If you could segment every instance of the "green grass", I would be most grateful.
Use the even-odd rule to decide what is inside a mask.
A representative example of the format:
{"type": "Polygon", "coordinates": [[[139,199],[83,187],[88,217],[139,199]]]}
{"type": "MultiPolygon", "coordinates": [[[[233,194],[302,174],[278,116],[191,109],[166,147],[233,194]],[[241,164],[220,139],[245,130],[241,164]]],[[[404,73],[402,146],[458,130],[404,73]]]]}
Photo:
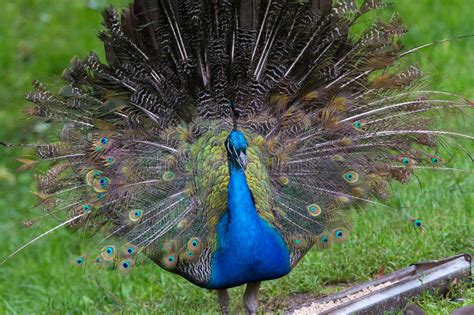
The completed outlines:
{"type": "MultiPolygon", "coordinates": [[[[261,295],[261,305],[268,310],[286,306],[289,297],[299,293],[322,294],[332,292],[350,283],[369,280],[383,267],[387,273],[424,259],[434,259],[465,252],[472,252],[474,237],[474,197],[473,193],[474,177],[468,173],[419,172],[419,177],[406,186],[394,185],[392,198],[386,202],[393,207],[409,207],[402,211],[394,211],[372,206],[366,211],[354,213],[354,224],[352,236],[347,242],[325,251],[311,251],[291,274],[281,279],[264,283],[261,295]],[[422,218],[427,230],[418,234],[411,226],[410,217],[422,218]]],[[[150,265],[139,268],[126,277],[112,272],[89,272],[71,267],[67,262],[79,251],[81,241],[79,237],[66,230],[62,230],[39,242],[0,267],[0,313],[70,314],[89,313],[214,313],[218,311],[214,293],[196,287],[182,279],[150,265]]],[[[40,127],[22,118],[21,109],[26,103],[24,98],[34,78],[55,82],[74,54],[83,57],[91,50],[102,53],[96,34],[101,28],[99,11],[90,6],[94,1],[78,0],[64,1],[32,0],[17,0],[2,4],[0,15],[0,140],[24,143],[43,135],[40,127]]],[[[29,192],[34,190],[33,175],[29,173],[17,173],[15,157],[21,155],[22,149],[0,149],[0,208],[2,212],[0,227],[0,257],[5,257],[22,243],[38,233],[39,229],[26,229],[21,226],[22,221],[39,215],[39,211],[33,209],[36,198],[29,192]]],[[[474,3],[466,0],[445,1],[439,0],[395,0],[396,8],[403,18],[410,31],[403,41],[408,48],[433,40],[473,33],[474,28],[474,3]]],[[[422,51],[412,57],[429,76],[428,84],[433,87],[474,97],[474,39],[471,38],[442,44],[422,51]]],[[[474,289],[462,286],[452,290],[447,298],[434,295],[424,295],[415,301],[430,314],[443,314],[456,307],[474,303],[474,289]]],[[[450,166],[473,170],[472,164],[464,153],[457,152],[450,166]]],[[[471,114],[464,123],[462,119],[449,120],[449,124],[457,124],[466,133],[474,134],[471,114]]],[[[240,300],[241,288],[230,290],[233,297],[232,309],[241,311],[240,300]]],[[[127,0],[95,1],[122,6],[127,0]]],[[[472,142],[462,144],[472,153],[474,146],[472,142]]],[[[54,223],[49,221],[43,228],[54,223]]]]}

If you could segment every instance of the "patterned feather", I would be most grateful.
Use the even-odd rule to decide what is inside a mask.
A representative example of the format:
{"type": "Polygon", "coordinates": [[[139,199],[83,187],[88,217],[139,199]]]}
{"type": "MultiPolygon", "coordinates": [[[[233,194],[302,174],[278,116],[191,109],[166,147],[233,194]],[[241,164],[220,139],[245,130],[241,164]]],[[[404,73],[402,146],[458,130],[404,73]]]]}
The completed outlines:
{"type": "MultiPolygon", "coordinates": [[[[387,22],[377,21],[358,37],[350,36],[351,27],[368,12],[388,6],[383,1],[367,0],[360,7],[353,1],[290,1],[274,0],[204,1],[137,0],[121,13],[112,8],[104,10],[104,30],[100,35],[105,47],[107,60],[103,64],[93,52],[84,60],[74,59],[62,77],[69,83],[57,94],[36,81],[27,99],[35,104],[24,111],[29,115],[58,123],[62,128],[55,143],[36,145],[38,161],[22,159],[24,170],[33,167],[41,160],[49,164],[49,171],[37,177],[39,202],[49,211],[63,214],[65,221],[54,229],[65,225],[102,232],[107,238],[96,247],[102,250],[97,262],[114,264],[118,270],[128,271],[135,265],[134,258],[139,251],[165,269],[178,274],[200,286],[211,288],[212,260],[218,245],[218,224],[228,210],[229,155],[225,144],[231,130],[240,129],[248,143],[246,178],[257,214],[281,235],[289,254],[290,269],[294,267],[312,246],[325,248],[348,237],[347,208],[369,204],[385,207],[379,199],[387,196],[391,180],[406,183],[418,168],[441,169],[444,159],[438,155],[447,138],[474,140],[472,136],[439,125],[433,113],[451,114],[472,107],[472,102],[451,93],[419,90],[422,71],[414,65],[404,68],[400,60],[415,50],[404,51],[397,40],[406,30],[397,16],[387,22]]],[[[79,266],[90,257],[82,256],[74,261],[79,266]]]]}

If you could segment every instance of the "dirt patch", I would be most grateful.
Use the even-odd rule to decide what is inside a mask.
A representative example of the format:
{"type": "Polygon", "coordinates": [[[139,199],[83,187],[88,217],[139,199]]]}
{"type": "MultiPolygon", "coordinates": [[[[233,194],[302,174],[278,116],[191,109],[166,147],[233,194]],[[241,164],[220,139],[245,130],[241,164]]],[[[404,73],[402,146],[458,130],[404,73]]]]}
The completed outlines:
{"type": "Polygon", "coordinates": [[[278,296],[274,297],[265,303],[262,303],[261,310],[265,313],[280,313],[284,312],[288,310],[297,308],[304,304],[307,304],[312,301],[320,298],[343,290],[352,285],[344,283],[340,285],[331,285],[325,286],[320,289],[318,293],[304,292],[292,294],[288,296],[278,296]]]}

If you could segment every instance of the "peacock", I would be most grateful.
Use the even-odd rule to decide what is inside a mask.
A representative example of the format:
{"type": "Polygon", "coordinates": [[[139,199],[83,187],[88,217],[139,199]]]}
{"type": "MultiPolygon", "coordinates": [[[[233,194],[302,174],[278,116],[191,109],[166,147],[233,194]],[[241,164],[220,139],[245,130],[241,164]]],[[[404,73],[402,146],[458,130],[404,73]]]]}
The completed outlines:
{"type": "MultiPolygon", "coordinates": [[[[61,217],[64,221],[19,248],[11,256],[61,227],[103,235],[103,239],[95,245],[97,255],[80,256],[72,262],[77,265],[89,264],[128,272],[138,264],[141,256],[203,288],[216,290],[222,313],[228,313],[229,294],[226,289],[246,284],[244,307],[249,314],[257,314],[260,282],[286,276],[312,247],[323,249],[348,238],[350,225],[347,215],[349,209],[372,204],[383,208],[392,181],[407,183],[417,169],[444,169],[445,159],[438,154],[449,138],[474,140],[473,136],[433,123],[434,114],[450,115],[474,107],[472,102],[456,94],[419,89],[424,75],[416,65],[403,62],[405,57],[433,43],[406,50],[398,39],[407,31],[396,14],[387,21],[378,20],[364,30],[359,28],[361,17],[389,6],[383,0],[293,0],[136,0],[121,12],[111,7],[103,11],[104,30],[98,35],[105,45],[106,61],[102,61],[93,52],[84,59],[74,58],[63,74],[66,85],[54,93],[37,80],[27,98],[33,105],[24,110],[28,116],[52,123],[56,128],[48,143],[34,144],[37,159],[20,159],[24,170],[47,164],[47,170],[37,176],[37,197],[47,216],[61,217]]],[[[421,222],[415,219],[414,225],[421,229],[421,222]]]]}

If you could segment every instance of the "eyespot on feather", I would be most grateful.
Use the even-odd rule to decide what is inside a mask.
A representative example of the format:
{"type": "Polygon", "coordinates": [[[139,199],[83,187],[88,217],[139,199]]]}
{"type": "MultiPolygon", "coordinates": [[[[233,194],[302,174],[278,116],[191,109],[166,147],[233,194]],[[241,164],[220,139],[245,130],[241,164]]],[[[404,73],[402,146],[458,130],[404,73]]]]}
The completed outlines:
{"type": "Polygon", "coordinates": [[[81,267],[85,265],[86,261],[86,256],[81,256],[77,257],[71,260],[71,264],[72,264],[77,267],[81,267]]]}
{"type": "Polygon", "coordinates": [[[93,210],[93,206],[89,204],[83,204],[82,207],[83,212],[85,213],[89,213],[93,210]]]}
{"type": "Polygon", "coordinates": [[[109,167],[116,163],[116,159],[114,157],[110,156],[103,158],[103,162],[106,167],[109,167]]]}
{"type": "Polygon", "coordinates": [[[122,251],[125,256],[135,255],[137,252],[138,248],[135,246],[131,245],[127,245],[125,246],[124,246],[122,251]]]}
{"type": "Polygon", "coordinates": [[[169,171],[165,172],[164,172],[162,176],[163,180],[168,182],[173,180],[175,176],[175,174],[173,172],[169,171]]]}
{"type": "Polygon", "coordinates": [[[197,254],[201,252],[203,247],[202,241],[197,237],[194,237],[190,238],[187,244],[187,248],[194,253],[197,254]]]}
{"type": "Polygon", "coordinates": [[[344,173],[343,177],[345,181],[351,184],[357,183],[358,179],[359,181],[359,177],[358,173],[357,173],[353,171],[349,171],[345,173],[344,173]]]}
{"type": "Polygon", "coordinates": [[[420,219],[414,218],[416,219],[412,219],[412,224],[416,231],[423,232],[424,230],[424,226],[422,220],[420,219]]]}
{"type": "Polygon", "coordinates": [[[365,120],[358,120],[360,121],[356,121],[352,123],[353,128],[357,130],[357,131],[364,132],[367,130],[367,121],[365,120]]]}
{"type": "Polygon", "coordinates": [[[109,245],[102,248],[101,253],[102,258],[106,261],[112,261],[115,257],[116,253],[115,248],[113,245],[109,245]]]}
{"type": "Polygon", "coordinates": [[[143,211],[138,209],[134,209],[129,212],[129,219],[133,222],[137,222],[141,219],[143,215],[143,211]]]}
{"type": "Polygon", "coordinates": [[[341,242],[345,240],[346,240],[349,235],[349,233],[347,229],[342,227],[341,228],[337,228],[332,230],[333,239],[337,242],[341,242]]]}
{"type": "Polygon", "coordinates": [[[399,161],[404,165],[408,167],[412,167],[415,163],[415,162],[412,158],[408,157],[402,157],[398,159],[400,160],[399,161]]]}
{"type": "Polygon", "coordinates": [[[101,177],[98,177],[93,180],[93,184],[92,186],[95,191],[99,193],[105,192],[109,189],[110,185],[111,182],[109,178],[104,176],[99,176],[101,177]]]}
{"type": "Polygon", "coordinates": [[[109,147],[111,143],[111,139],[107,136],[101,136],[94,142],[93,147],[96,152],[102,152],[104,151],[109,147]]]}
{"type": "Polygon", "coordinates": [[[181,261],[189,263],[191,263],[195,262],[199,259],[200,253],[197,253],[191,250],[184,250],[180,255],[180,257],[181,261]]]}
{"type": "Polygon", "coordinates": [[[119,271],[123,273],[129,273],[134,266],[135,264],[134,260],[130,259],[127,259],[120,261],[117,266],[119,271]]]}
{"type": "Polygon", "coordinates": [[[437,156],[431,156],[430,159],[431,164],[435,167],[440,165],[443,164],[444,161],[439,157],[437,156]]]}
{"type": "Polygon", "coordinates": [[[178,257],[175,253],[172,253],[165,255],[162,260],[163,266],[167,269],[173,269],[177,266],[178,262],[178,257]]]}
{"type": "Polygon", "coordinates": [[[307,241],[306,239],[305,239],[300,235],[293,237],[291,241],[291,246],[295,249],[301,249],[306,247],[308,242],[307,241]]]}
{"type": "Polygon", "coordinates": [[[311,204],[309,205],[308,205],[306,209],[307,209],[307,213],[312,217],[317,217],[322,214],[322,210],[320,206],[316,204],[311,204]]]}
{"type": "Polygon", "coordinates": [[[326,232],[323,233],[317,236],[316,243],[317,247],[321,249],[325,249],[331,247],[332,243],[333,243],[333,239],[332,235],[326,232]]]}
{"type": "Polygon", "coordinates": [[[102,174],[104,172],[97,170],[92,170],[88,172],[87,171],[86,177],[85,177],[87,185],[92,186],[94,185],[94,180],[102,174]]]}
{"type": "Polygon", "coordinates": [[[100,143],[103,145],[108,145],[109,141],[108,138],[104,137],[103,136],[100,140],[100,143]]]}

